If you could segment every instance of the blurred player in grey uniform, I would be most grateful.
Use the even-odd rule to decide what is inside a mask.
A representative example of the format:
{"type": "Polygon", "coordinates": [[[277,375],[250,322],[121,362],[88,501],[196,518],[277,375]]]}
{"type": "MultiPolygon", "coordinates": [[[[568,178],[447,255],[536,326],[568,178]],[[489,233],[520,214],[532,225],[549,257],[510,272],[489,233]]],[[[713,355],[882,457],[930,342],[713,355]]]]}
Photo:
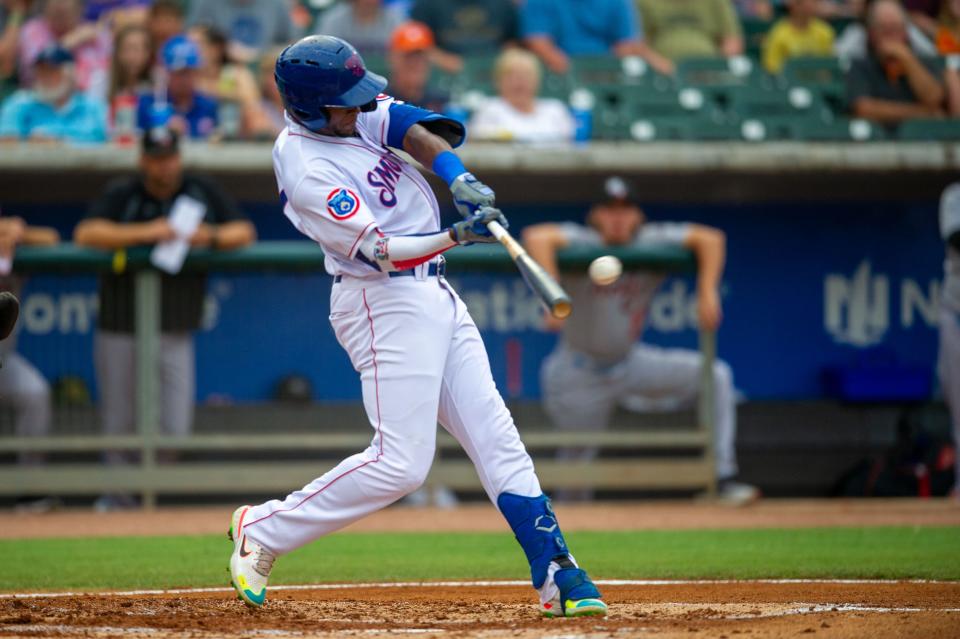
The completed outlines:
{"type": "MultiPolygon", "coordinates": [[[[941,199],[940,220],[941,236],[946,245],[945,271],[940,312],[939,370],[944,397],[950,409],[955,445],[960,449],[960,183],[955,183],[945,190],[941,199]]],[[[953,490],[954,497],[960,498],[960,453],[955,460],[956,478],[953,490]]]]}
{"type": "MultiPolygon", "coordinates": [[[[559,429],[605,429],[616,405],[639,398],[649,405],[679,406],[693,402],[698,394],[701,357],[698,351],[655,347],[639,341],[653,297],[665,278],[663,274],[634,272],[626,273],[610,286],[597,286],[585,275],[563,276],[563,284],[572,297],[575,311],[565,322],[546,315],[547,327],[563,331],[556,350],[544,361],[541,375],[545,409],[559,429]]],[[[586,226],[574,223],[536,225],[526,229],[523,237],[529,253],[553,275],[558,275],[556,251],[569,246],[639,246],[657,244],[684,246],[695,253],[698,265],[698,310],[700,326],[716,329],[723,318],[718,289],[725,261],[725,236],[717,229],[686,223],[644,223],[644,214],[632,200],[627,184],[618,177],[606,181],[606,198],[590,210],[586,226]]],[[[714,368],[715,384],[716,464],[722,500],[744,504],[759,497],[758,489],[735,480],[738,471],[735,452],[736,410],[732,372],[726,362],[716,361],[714,368]]],[[[563,458],[593,459],[597,448],[560,451],[563,458]]],[[[588,498],[589,492],[568,493],[568,498],[588,498]]]]}
{"type": "MultiPolygon", "coordinates": [[[[42,374],[25,358],[17,352],[17,329],[0,344],[0,405],[12,407],[15,433],[19,436],[43,436],[49,433],[51,417],[51,394],[49,384],[42,374]]],[[[22,281],[10,272],[17,245],[53,245],[59,243],[59,234],[53,228],[28,226],[19,216],[0,217],[0,291],[8,291],[19,297],[22,281]]],[[[37,511],[49,510],[57,505],[57,499],[46,497],[41,499],[35,498],[18,499],[18,509],[37,511]]],[[[43,462],[43,455],[38,453],[22,453],[19,458],[21,463],[36,464],[43,462]]]]}

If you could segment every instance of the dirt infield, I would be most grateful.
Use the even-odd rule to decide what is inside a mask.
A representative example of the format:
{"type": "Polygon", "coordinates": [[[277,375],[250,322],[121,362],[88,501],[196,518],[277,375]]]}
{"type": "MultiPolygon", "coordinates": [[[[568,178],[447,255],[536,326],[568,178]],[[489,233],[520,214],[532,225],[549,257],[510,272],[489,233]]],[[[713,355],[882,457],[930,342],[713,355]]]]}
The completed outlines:
{"type": "MultiPolygon", "coordinates": [[[[960,638],[960,582],[778,581],[731,582],[702,581],[694,582],[615,582],[601,587],[612,611],[607,618],[545,620],[539,617],[531,588],[515,583],[359,584],[274,588],[264,610],[249,611],[225,588],[159,593],[28,594],[0,595],[0,637],[200,639],[379,637],[417,635],[447,639],[483,639],[494,638],[541,639],[647,637],[792,637],[812,635],[825,638],[888,637],[960,638]]],[[[566,530],[598,530],[908,525],[923,526],[960,526],[960,503],[944,500],[765,501],[740,509],[706,503],[674,502],[556,507],[566,530]]],[[[70,511],[41,515],[0,514],[0,538],[222,533],[231,509],[194,508],[98,515],[87,511],[70,511]]],[[[476,505],[452,511],[389,508],[351,527],[347,531],[504,531],[504,522],[490,505],[476,505]]]]}
{"type": "MultiPolygon", "coordinates": [[[[960,526],[960,501],[945,499],[923,500],[912,499],[871,500],[763,500],[747,507],[737,508],[711,503],[693,503],[689,501],[575,505],[557,504],[556,510],[565,530],[616,530],[738,528],[804,528],[808,527],[904,525],[919,526],[960,526]]],[[[78,537],[131,535],[220,534],[227,528],[232,509],[220,507],[196,507],[98,514],[84,509],[36,515],[0,514],[0,538],[78,537]]],[[[485,503],[446,510],[394,507],[381,511],[347,528],[346,532],[505,531],[505,523],[492,505],[485,503]]]]}
{"type": "Polygon", "coordinates": [[[662,585],[603,586],[612,613],[605,618],[547,620],[539,618],[528,587],[495,585],[481,586],[459,585],[415,587],[351,586],[336,589],[276,591],[264,609],[251,612],[227,593],[187,593],[175,595],[89,595],[49,598],[0,599],[0,637],[149,637],[159,639],[233,637],[314,637],[323,639],[346,636],[383,637],[414,634],[444,639],[508,637],[523,639],[590,637],[788,637],[811,635],[828,638],[869,637],[902,637],[947,638],[960,636],[960,583],[835,583],[693,582],[662,585]]]}

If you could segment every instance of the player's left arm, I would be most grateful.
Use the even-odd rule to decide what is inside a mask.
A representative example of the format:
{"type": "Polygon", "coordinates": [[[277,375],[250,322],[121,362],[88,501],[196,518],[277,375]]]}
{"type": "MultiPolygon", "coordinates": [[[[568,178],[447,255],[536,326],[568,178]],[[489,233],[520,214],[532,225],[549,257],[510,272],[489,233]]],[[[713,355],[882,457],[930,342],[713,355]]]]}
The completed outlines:
{"type": "Polygon", "coordinates": [[[495,207],[495,193],[468,171],[454,151],[466,138],[466,129],[460,122],[428,110],[395,101],[388,106],[389,124],[383,141],[387,146],[403,149],[422,165],[430,169],[447,183],[453,195],[454,203],[462,217],[468,218],[477,214],[481,209],[495,207]]]}
{"type": "Polygon", "coordinates": [[[717,329],[722,321],[722,308],[719,292],[719,287],[724,268],[726,256],[726,237],[723,231],[711,227],[695,224],[690,226],[684,245],[694,253],[697,261],[697,289],[699,322],[701,327],[711,330],[717,329]]]}

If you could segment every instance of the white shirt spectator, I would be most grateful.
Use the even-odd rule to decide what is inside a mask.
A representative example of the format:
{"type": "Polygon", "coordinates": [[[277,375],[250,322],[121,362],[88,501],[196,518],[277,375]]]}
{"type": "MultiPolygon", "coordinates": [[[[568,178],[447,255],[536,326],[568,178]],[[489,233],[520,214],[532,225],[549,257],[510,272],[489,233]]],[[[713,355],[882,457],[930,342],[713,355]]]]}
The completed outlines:
{"type": "Polygon", "coordinates": [[[513,107],[502,98],[497,97],[488,99],[475,113],[470,122],[468,129],[473,139],[508,141],[545,144],[570,141],[574,138],[575,124],[569,111],[562,101],[550,98],[536,99],[532,112],[523,112],[513,107]]]}

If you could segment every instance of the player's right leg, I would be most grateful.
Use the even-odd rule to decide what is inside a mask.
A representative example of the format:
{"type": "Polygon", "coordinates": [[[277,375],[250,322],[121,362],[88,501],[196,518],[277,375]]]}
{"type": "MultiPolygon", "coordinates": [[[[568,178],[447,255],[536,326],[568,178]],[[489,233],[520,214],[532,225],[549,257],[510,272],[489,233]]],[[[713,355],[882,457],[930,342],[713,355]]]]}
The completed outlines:
{"type": "MultiPolygon", "coordinates": [[[[607,428],[616,400],[616,389],[607,376],[590,368],[584,357],[560,346],[545,359],[541,371],[541,387],[543,407],[558,431],[570,432],[602,431],[607,428]]],[[[599,449],[595,446],[563,447],[557,450],[557,460],[564,462],[590,462],[597,456],[599,449]]],[[[576,487],[557,490],[554,495],[558,502],[587,501],[593,499],[593,489],[589,487],[576,487]]]]}
{"type": "MultiPolygon", "coordinates": [[[[15,431],[19,437],[42,437],[49,433],[51,414],[51,403],[50,388],[45,378],[32,364],[11,348],[2,348],[0,352],[2,356],[2,367],[0,367],[0,397],[4,403],[13,406],[15,431]]],[[[35,453],[24,453],[19,456],[20,463],[29,464],[42,462],[44,455],[35,453]]]]}
{"type": "MultiPolygon", "coordinates": [[[[960,449],[960,315],[942,305],[939,319],[940,329],[939,352],[939,369],[942,391],[949,408],[951,417],[954,445],[960,449]]],[[[955,481],[953,491],[954,496],[960,499],[960,455],[956,455],[955,464],[955,481]]]]}
{"type": "Polygon", "coordinates": [[[512,418],[494,384],[487,354],[478,331],[462,302],[457,298],[457,325],[447,357],[440,400],[440,422],[462,445],[476,467],[484,489],[510,525],[530,564],[532,584],[539,594],[542,613],[547,616],[581,616],[606,614],[606,607],[598,590],[570,553],[548,498],[543,494],[532,461],[521,440],[512,418]]]}
{"type": "Polygon", "coordinates": [[[338,339],[361,376],[364,407],[375,434],[367,450],[347,458],[330,471],[283,499],[236,510],[230,528],[235,550],[231,558],[231,576],[239,595],[248,605],[262,606],[266,590],[266,581],[275,558],[345,526],[393,502],[421,486],[434,458],[437,416],[442,373],[452,332],[453,306],[449,297],[436,283],[405,277],[356,288],[346,280],[333,286],[331,321],[338,339]]]}

